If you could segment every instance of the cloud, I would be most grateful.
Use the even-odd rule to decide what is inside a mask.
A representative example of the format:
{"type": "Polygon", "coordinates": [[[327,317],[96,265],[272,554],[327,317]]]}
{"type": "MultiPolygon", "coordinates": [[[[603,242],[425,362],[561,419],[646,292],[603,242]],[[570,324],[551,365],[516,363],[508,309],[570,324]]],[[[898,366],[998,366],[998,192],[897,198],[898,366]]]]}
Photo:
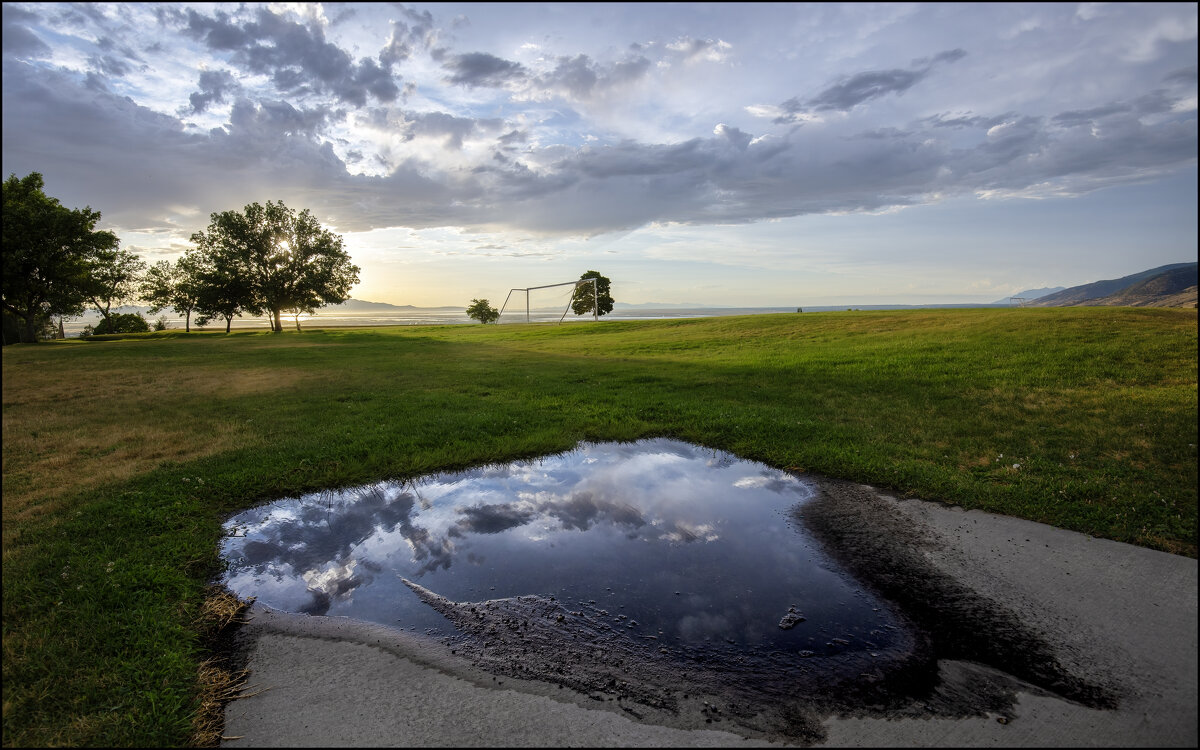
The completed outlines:
{"type": "Polygon", "coordinates": [[[732,47],[730,44],[721,40],[681,37],[674,42],[667,44],[666,48],[672,52],[676,53],[686,62],[700,61],[715,62],[722,62],[726,60],[732,47]]]}
{"type": "Polygon", "coordinates": [[[450,83],[470,87],[482,87],[501,88],[525,80],[528,74],[525,68],[518,63],[506,60],[487,53],[468,53],[445,58],[442,63],[443,67],[452,74],[445,79],[450,83]]]}
{"type": "Polygon", "coordinates": [[[399,5],[400,12],[408,22],[392,20],[392,30],[388,41],[379,54],[380,63],[388,67],[409,59],[416,50],[429,51],[436,43],[437,35],[432,14],[428,10],[419,11],[399,5]]]}
{"type": "Polygon", "coordinates": [[[5,2],[2,9],[2,33],[3,55],[6,58],[27,59],[48,57],[51,53],[50,47],[28,28],[27,23],[39,20],[39,16],[32,12],[5,2]]]}
{"type": "Polygon", "coordinates": [[[428,112],[426,113],[408,113],[396,130],[407,140],[412,140],[417,137],[429,137],[442,140],[445,148],[453,150],[463,149],[464,138],[496,132],[503,128],[504,121],[497,119],[481,119],[457,117],[443,112],[428,112]]]}
{"type": "Polygon", "coordinates": [[[190,113],[195,114],[203,113],[213,103],[223,103],[226,99],[226,95],[237,90],[238,86],[233,76],[228,71],[202,71],[199,77],[199,91],[192,93],[189,98],[190,104],[190,113]]]}
{"type": "Polygon", "coordinates": [[[356,64],[348,53],[326,40],[323,29],[314,22],[304,25],[288,19],[265,8],[257,9],[251,20],[240,23],[222,10],[210,17],[189,8],[185,15],[184,33],[214,51],[231,53],[231,62],[252,73],[270,75],[277,91],[291,95],[331,93],[338,101],[358,107],[365,106],[369,94],[381,102],[392,102],[401,94],[387,64],[382,67],[371,58],[364,59],[356,64]]]}
{"type": "MultiPolygon", "coordinates": [[[[699,59],[726,48],[714,40],[681,37],[671,44],[616,45],[617,59],[597,58],[594,51],[543,57],[526,65],[482,51],[461,53],[437,46],[439,34],[429,13],[399,9],[377,56],[357,59],[333,42],[336,28],[264,8],[236,12],[156,9],[165,30],[177,29],[191,48],[212,52],[197,80],[191,66],[171,101],[162,102],[109,78],[140,66],[110,17],[87,71],[12,59],[21,49],[40,54],[37,16],[16,6],[4,5],[5,30],[17,41],[5,47],[3,106],[6,168],[42,171],[52,192],[56,184],[122,226],[157,227],[173,205],[199,206],[201,215],[270,198],[308,207],[322,220],[345,232],[388,227],[457,227],[481,231],[509,229],[543,235],[596,235],[660,223],[741,223],[828,212],[874,211],[957,195],[1016,194],[1040,189],[1073,194],[1161,175],[1195,160],[1195,67],[1183,59],[1163,64],[1141,88],[1125,87],[1106,99],[1072,98],[1058,109],[1006,98],[991,111],[977,100],[952,91],[903,122],[882,121],[870,103],[917,88],[943,65],[957,64],[966,53],[957,48],[913,60],[907,67],[872,69],[825,81],[779,105],[747,105],[734,95],[721,102],[686,105],[704,113],[668,111],[649,93],[664,74],[654,63],[699,59]],[[426,66],[420,95],[401,109],[398,69],[426,66]],[[489,88],[487,110],[441,85],[446,81],[468,88],[489,88]],[[205,132],[180,119],[207,113],[205,132]],[[638,129],[642,117],[671,127],[638,129]],[[605,128],[620,115],[631,126],[605,128]],[[565,101],[529,107],[557,96],[565,101]],[[588,119],[601,109],[608,120],[588,119]]],[[[64,12],[83,30],[101,23],[91,6],[64,12]]],[[[170,36],[154,39],[162,55],[173,49],[170,36]]]]}
{"type": "Polygon", "coordinates": [[[915,60],[913,68],[869,71],[854,74],[828,87],[810,99],[804,101],[795,96],[781,104],[784,114],[776,118],[775,122],[781,124],[796,122],[799,114],[826,111],[846,112],[863,103],[891,94],[902,94],[928,76],[935,64],[956,62],[967,54],[959,48],[939,53],[932,58],[915,60]]]}
{"type": "Polygon", "coordinates": [[[531,83],[534,89],[561,95],[571,99],[585,101],[624,85],[632,83],[643,77],[650,68],[651,62],[643,56],[637,56],[608,65],[600,65],[583,53],[574,57],[558,57],[554,70],[537,76],[531,83]]]}

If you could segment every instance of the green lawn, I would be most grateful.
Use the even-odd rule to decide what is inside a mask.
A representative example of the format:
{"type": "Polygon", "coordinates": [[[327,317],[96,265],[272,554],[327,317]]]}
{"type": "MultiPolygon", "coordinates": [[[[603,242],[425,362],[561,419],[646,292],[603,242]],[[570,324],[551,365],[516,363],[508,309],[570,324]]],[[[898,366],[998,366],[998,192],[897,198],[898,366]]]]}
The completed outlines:
{"type": "Polygon", "coordinates": [[[1102,537],[1195,557],[1197,516],[1197,318],[1195,310],[1131,308],[1030,308],[813,313],[663,321],[606,321],[566,325],[448,326],[186,334],[174,332],[3,348],[3,736],[5,745],[182,745],[191,741],[197,712],[197,670],[206,654],[197,623],[206,585],[219,571],[215,550],[224,517],[249,505],[320,488],[400,478],[570,449],[576,442],[671,436],[770,464],[867,482],[902,493],[1040,521],[1102,537]]]}

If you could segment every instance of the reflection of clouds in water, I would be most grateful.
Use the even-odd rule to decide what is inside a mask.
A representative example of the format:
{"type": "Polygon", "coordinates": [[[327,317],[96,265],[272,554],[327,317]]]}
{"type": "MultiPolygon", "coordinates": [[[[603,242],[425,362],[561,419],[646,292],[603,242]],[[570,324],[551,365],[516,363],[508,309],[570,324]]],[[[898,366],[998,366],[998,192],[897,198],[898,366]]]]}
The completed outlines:
{"type": "Polygon", "coordinates": [[[791,492],[801,492],[805,498],[810,497],[811,493],[806,485],[797,478],[784,472],[766,470],[761,472],[758,476],[741,478],[733,483],[734,487],[745,489],[765,489],[776,493],[791,492]]]}
{"type": "Polygon", "coordinates": [[[669,531],[664,532],[660,537],[672,542],[690,542],[699,541],[712,542],[718,540],[719,536],[715,532],[715,526],[711,524],[703,524],[695,525],[682,521],[676,521],[669,531]]]}
{"type": "Polygon", "coordinates": [[[539,505],[539,511],[559,521],[564,529],[586,531],[595,523],[605,522],[634,529],[641,527],[646,523],[640,511],[628,503],[619,503],[597,498],[591,491],[579,491],[572,493],[568,499],[557,502],[546,501],[539,505]]]}
{"type": "Polygon", "coordinates": [[[461,532],[469,532],[489,534],[498,533],[527,523],[538,515],[538,510],[523,502],[518,502],[455,508],[462,517],[447,532],[452,535],[461,536],[461,532]]]}
{"type": "Polygon", "coordinates": [[[314,600],[312,605],[304,611],[308,614],[322,615],[327,612],[333,599],[346,595],[364,581],[354,573],[358,564],[356,560],[351,560],[343,565],[335,563],[320,571],[314,570],[305,571],[302,576],[314,600]]]}
{"type": "MultiPolygon", "coordinates": [[[[314,493],[297,500],[280,501],[247,517],[240,517],[238,527],[246,530],[246,541],[230,555],[231,562],[240,570],[251,569],[259,576],[298,576],[306,582],[315,600],[308,610],[317,615],[327,610],[331,601],[374,579],[369,573],[353,572],[361,560],[354,555],[356,548],[370,538],[382,534],[399,533],[411,547],[414,559],[426,562],[421,568],[431,570],[449,566],[453,550],[448,541],[434,539],[427,530],[411,523],[417,496],[401,487],[372,485],[339,492],[314,493]]],[[[380,570],[377,563],[362,565],[365,570],[380,570]]]]}
{"type": "MultiPolygon", "coordinates": [[[[523,543],[535,544],[559,532],[584,532],[604,524],[622,530],[626,537],[676,544],[716,542],[732,497],[730,487],[796,494],[798,500],[811,496],[811,490],[796,477],[714,451],[666,440],[616,446],[589,446],[558,456],[506,466],[490,466],[401,485],[380,484],[338,492],[317,493],[246,512],[236,519],[236,528],[246,530],[245,538],[226,540],[232,574],[244,579],[250,571],[261,577],[302,579],[314,600],[307,610],[319,614],[328,610],[332,601],[371,581],[382,568],[403,569],[413,578],[451,567],[455,556],[464,554],[471,565],[482,565],[483,558],[470,550],[472,535],[495,535],[524,526],[523,543]]],[[[703,622],[689,625],[696,633],[704,629],[703,622]]]]}

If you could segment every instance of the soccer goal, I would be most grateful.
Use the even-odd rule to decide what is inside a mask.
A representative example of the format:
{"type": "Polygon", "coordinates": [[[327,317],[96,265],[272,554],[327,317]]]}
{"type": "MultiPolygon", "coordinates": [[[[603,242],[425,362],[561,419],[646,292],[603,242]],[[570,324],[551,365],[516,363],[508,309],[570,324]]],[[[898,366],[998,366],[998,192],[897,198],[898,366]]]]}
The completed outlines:
{"type": "Polygon", "coordinates": [[[592,297],[593,320],[598,320],[598,289],[595,277],[575,281],[524,288],[514,288],[510,290],[500,311],[499,323],[526,322],[563,322],[570,310],[578,289],[592,297]]]}

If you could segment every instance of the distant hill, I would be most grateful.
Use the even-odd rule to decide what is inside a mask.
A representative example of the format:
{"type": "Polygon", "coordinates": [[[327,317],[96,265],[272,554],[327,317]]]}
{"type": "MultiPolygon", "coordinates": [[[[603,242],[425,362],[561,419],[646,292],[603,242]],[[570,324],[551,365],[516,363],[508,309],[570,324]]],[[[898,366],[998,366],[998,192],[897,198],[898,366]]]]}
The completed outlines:
{"type": "Polygon", "coordinates": [[[345,312],[383,312],[389,310],[409,310],[413,309],[413,305],[407,305],[399,306],[386,303],[373,302],[355,299],[351,298],[340,304],[328,305],[322,310],[345,312]]]}
{"type": "Polygon", "coordinates": [[[1046,296],[1063,290],[1066,288],[1060,286],[1056,287],[1049,287],[1036,289],[1024,290],[1015,294],[992,303],[998,305],[1009,305],[1012,298],[1022,298],[1028,301],[1046,296]]]}
{"type": "Polygon", "coordinates": [[[411,305],[398,305],[360,300],[351,298],[342,303],[324,306],[318,310],[319,314],[327,315],[333,313],[351,314],[364,313],[376,313],[399,312],[419,310],[437,310],[464,309],[465,306],[422,307],[411,305]]]}
{"type": "Polygon", "coordinates": [[[1197,301],[1197,262],[1166,265],[1117,279],[1099,281],[1070,288],[1030,301],[1028,306],[1137,306],[1178,307],[1195,306],[1197,301]]]}
{"type": "Polygon", "coordinates": [[[722,305],[709,305],[698,303],[667,303],[659,302],[637,303],[614,302],[614,310],[624,309],[639,310],[682,309],[706,309],[727,307],[722,305]]]}

